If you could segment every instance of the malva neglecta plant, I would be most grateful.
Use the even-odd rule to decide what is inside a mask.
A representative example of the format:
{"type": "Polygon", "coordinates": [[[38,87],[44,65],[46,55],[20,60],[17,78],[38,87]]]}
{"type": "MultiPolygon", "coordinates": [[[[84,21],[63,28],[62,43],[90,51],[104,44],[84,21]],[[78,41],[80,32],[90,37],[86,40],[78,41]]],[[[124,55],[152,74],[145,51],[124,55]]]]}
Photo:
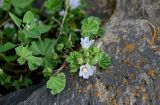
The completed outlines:
{"type": "Polygon", "coordinates": [[[60,93],[65,87],[66,81],[66,76],[62,71],[68,62],[70,69],[70,73],[78,73],[79,76],[86,80],[96,72],[99,68],[104,69],[111,64],[111,57],[100,49],[100,45],[94,44],[95,39],[103,37],[103,30],[100,26],[100,19],[96,17],[92,16],[88,17],[84,10],[85,5],[84,1],[78,0],[47,0],[42,4],[40,9],[37,9],[36,6],[32,6],[36,0],[28,0],[27,2],[24,0],[3,0],[2,5],[0,5],[0,13],[5,15],[0,17],[0,29],[1,27],[0,36],[0,62],[2,62],[0,65],[0,85],[8,89],[13,87],[17,89],[31,85],[34,81],[31,77],[33,72],[37,74],[42,73],[44,78],[48,78],[47,84],[47,88],[50,89],[53,95],[60,93]],[[81,46],[79,49],[79,45],[81,46]]]}

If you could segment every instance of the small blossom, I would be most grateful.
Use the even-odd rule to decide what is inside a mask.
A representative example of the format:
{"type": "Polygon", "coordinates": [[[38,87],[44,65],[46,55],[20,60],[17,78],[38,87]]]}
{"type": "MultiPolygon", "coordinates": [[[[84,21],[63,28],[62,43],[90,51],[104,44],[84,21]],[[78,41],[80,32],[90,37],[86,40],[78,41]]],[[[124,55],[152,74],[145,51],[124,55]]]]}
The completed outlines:
{"type": "Polygon", "coordinates": [[[72,9],[73,9],[77,8],[80,4],[80,0],[69,0],[69,4],[71,8],[72,9]]]}
{"type": "Polygon", "coordinates": [[[89,40],[89,37],[88,37],[83,38],[85,39],[81,38],[81,42],[80,43],[83,48],[88,48],[93,44],[94,40],[89,40]]]}
{"type": "Polygon", "coordinates": [[[14,25],[11,23],[6,23],[4,26],[4,28],[14,28],[14,25]]]}
{"type": "Polygon", "coordinates": [[[80,68],[79,74],[80,78],[82,75],[84,79],[88,79],[90,75],[91,76],[92,76],[96,70],[96,66],[92,66],[87,64],[86,65],[82,65],[80,68]]]}
{"type": "Polygon", "coordinates": [[[64,16],[65,12],[66,11],[62,10],[60,12],[59,10],[59,15],[62,16],[64,16]]]}

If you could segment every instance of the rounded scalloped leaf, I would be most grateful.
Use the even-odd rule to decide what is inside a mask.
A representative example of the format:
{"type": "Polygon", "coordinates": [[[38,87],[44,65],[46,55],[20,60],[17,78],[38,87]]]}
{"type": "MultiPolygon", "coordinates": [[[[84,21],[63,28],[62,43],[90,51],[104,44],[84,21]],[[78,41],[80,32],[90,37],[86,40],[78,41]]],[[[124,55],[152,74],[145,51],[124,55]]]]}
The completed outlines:
{"type": "Polygon", "coordinates": [[[88,17],[88,18],[83,20],[82,23],[82,29],[81,27],[82,33],[80,34],[84,37],[94,38],[96,34],[98,34],[100,23],[100,19],[96,17],[92,16],[88,17]]]}
{"type": "Polygon", "coordinates": [[[112,63],[111,59],[111,55],[110,57],[107,53],[102,52],[101,54],[100,52],[99,59],[99,66],[103,69],[104,69],[112,63]]]}
{"type": "Polygon", "coordinates": [[[62,90],[63,92],[63,90],[65,87],[66,82],[66,78],[64,73],[60,73],[55,76],[51,76],[47,82],[47,88],[49,88],[50,89],[52,94],[54,95],[60,93],[62,90]]]}

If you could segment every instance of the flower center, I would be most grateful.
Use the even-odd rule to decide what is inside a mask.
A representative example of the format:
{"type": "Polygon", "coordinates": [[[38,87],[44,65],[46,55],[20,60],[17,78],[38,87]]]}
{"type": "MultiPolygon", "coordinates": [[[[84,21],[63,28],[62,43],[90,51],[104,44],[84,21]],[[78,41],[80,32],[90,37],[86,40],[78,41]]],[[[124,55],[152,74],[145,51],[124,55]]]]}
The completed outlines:
{"type": "Polygon", "coordinates": [[[85,73],[89,70],[87,69],[89,68],[85,67],[81,69],[83,70],[83,72],[85,73]]]}

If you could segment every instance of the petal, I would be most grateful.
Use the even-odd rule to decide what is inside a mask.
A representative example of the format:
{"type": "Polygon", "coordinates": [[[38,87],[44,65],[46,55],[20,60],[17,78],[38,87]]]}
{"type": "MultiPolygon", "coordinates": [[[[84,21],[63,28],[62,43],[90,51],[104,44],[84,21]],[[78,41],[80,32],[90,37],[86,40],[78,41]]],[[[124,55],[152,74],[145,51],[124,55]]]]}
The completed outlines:
{"type": "Polygon", "coordinates": [[[89,75],[85,74],[83,76],[84,79],[88,79],[89,77],[89,75]]]}
{"type": "Polygon", "coordinates": [[[86,65],[81,65],[80,67],[80,71],[82,71],[82,70],[85,66],[86,65]]]}
{"type": "Polygon", "coordinates": [[[80,43],[82,46],[83,42],[83,38],[81,38],[81,41],[80,43]]]}
{"type": "Polygon", "coordinates": [[[81,38],[81,42],[83,42],[83,40],[85,39],[81,38]]]}
{"type": "Polygon", "coordinates": [[[96,66],[90,66],[88,71],[88,75],[91,76],[93,75],[96,70],[96,66]]]}
{"type": "Polygon", "coordinates": [[[82,48],[86,48],[86,44],[84,43],[83,42],[82,48]]]}
{"type": "Polygon", "coordinates": [[[94,42],[94,40],[90,40],[90,43],[93,44],[94,42]]]}
{"type": "Polygon", "coordinates": [[[85,48],[86,48],[86,49],[90,47],[86,44],[82,47],[85,48]]]}
{"type": "Polygon", "coordinates": [[[81,42],[80,43],[83,49],[85,47],[85,43],[83,38],[81,38],[81,42]]]}
{"type": "Polygon", "coordinates": [[[83,49],[84,48],[88,48],[92,45],[90,44],[93,44],[94,40],[89,40],[89,37],[87,37],[83,38],[85,39],[81,38],[81,42],[80,43],[83,49]]]}
{"type": "Polygon", "coordinates": [[[80,4],[80,0],[70,0],[69,3],[71,7],[71,9],[73,9],[77,8],[80,4]]]}
{"type": "Polygon", "coordinates": [[[89,46],[91,46],[93,44],[94,40],[90,40],[89,42],[89,46]]]}
{"type": "Polygon", "coordinates": [[[89,37],[85,37],[84,40],[85,44],[86,43],[89,41],[89,37]]]}
{"type": "Polygon", "coordinates": [[[88,70],[87,74],[90,76],[92,76],[94,74],[94,70],[93,69],[89,69],[91,70],[88,70]]]}
{"type": "Polygon", "coordinates": [[[96,71],[96,66],[92,66],[91,69],[95,71],[96,71]]]}

